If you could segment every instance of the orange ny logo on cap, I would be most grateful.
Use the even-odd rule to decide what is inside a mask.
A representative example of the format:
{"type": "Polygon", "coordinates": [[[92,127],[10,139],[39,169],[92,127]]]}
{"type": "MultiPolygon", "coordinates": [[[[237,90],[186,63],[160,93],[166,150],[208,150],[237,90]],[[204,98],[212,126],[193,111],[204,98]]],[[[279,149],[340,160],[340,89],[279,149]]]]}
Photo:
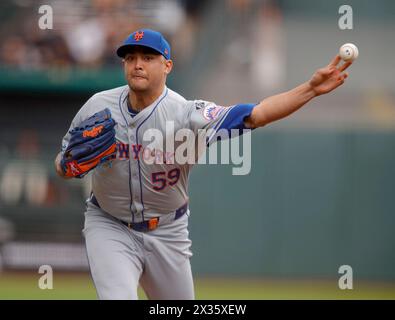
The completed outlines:
{"type": "Polygon", "coordinates": [[[138,41],[142,39],[144,35],[144,32],[142,31],[137,31],[136,33],[135,31],[134,38],[137,42],[138,41]]]}

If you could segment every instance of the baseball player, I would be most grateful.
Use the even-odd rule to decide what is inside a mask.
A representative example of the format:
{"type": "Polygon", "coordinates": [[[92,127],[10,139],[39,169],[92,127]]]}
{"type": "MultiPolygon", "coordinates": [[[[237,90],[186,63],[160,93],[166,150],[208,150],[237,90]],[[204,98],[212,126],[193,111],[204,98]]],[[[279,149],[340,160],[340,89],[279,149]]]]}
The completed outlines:
{"type": "Polygon", "coordinates": [[[62,141],[62,150],[56,157],[55,163],[57,174],[64,178],[81,177],[88,171],[92,171],[92,193],[86,203],[85,222],[83,231],[91,274],[99,299],[137,299],[137,288],[140,283],[149,299],[194,299],[194,288],[190,262],[191,252],[191,242],[188,235],[188,218],[190,214],[188,203],[188,179],[192,164],[172,161],[172,153],[157,147],[149,149],[150,141],[145,141],[144,133],[153,128],[163,136],[163,147],[168,142],[175,142],[175,148],[181,144],[166,132],[166,123],[172,123],[175,130],[188,129],[197,136],[201,129],[223,130],[239,129],[255,129],[290,115],[313,98],[331,91],[343,84],[348,75],[345,70],[351,65],[350,61],[339,66],[340,59],[338,55],[325,67],[316,71],[310,80],[287,92],[266,98],[257,104],[240,104],[224,107],[202,100],[187,100],[166,86],[166,78],[173,68],[170,45],[158,31],[142,29],[132,33],[116,51],[117,55],[122,58],[127,85],[95,94],[81,108],[72,121],[70,128],[62,141]],[[144,160],[147,153],[157,160],[149,163],[144,160]],[[94,141],[101,149],[85,145],[94,141]],[[100,124],[110,119],[114,122],[100,124]],[[73,151],[75,146],[79,148],[78,152],[73,151]],[[91,150],[95,156],[90,157],[91,150]]]}

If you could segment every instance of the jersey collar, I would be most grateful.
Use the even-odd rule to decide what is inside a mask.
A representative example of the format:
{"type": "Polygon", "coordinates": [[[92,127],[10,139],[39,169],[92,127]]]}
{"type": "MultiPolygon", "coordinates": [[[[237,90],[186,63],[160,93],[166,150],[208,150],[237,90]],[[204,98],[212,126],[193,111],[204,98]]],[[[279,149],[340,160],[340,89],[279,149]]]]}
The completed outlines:
{"type": "Polygon", "coordinates": [[[123,110],[124,110],[129,124],[135,124],[141,122],[139,121],[144,121],[144,120],[147,116],[151,114],[151,112],[155,107],[163,98],[166,94],[167,90],[168,90],[166,85],[165,84],[164,89],[159,97],[151,104],[137,113],[136,115],[132,116],[129,111],[128,104],[128,96],[130,88],[126,91],[126,95],[123,99],[123,105],[122,103],[123,110]]]}

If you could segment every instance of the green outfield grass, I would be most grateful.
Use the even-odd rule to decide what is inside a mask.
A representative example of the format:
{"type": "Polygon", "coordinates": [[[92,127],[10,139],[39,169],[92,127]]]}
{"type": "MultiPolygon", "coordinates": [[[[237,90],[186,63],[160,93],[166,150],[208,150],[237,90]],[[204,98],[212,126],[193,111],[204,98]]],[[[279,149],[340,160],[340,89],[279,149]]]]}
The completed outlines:
{"type": "MultiPolygon", "coordinates": [[[[195,281],[196,299],[266,299],[395,299],[395,283],[356,281],[354,278],[354,290],[339,290],[336,280],[284,280],[262,279],[222,278],[197,278],[195,281]]],[[[32,273],[20,272],[7,273],[0,273],[0,299],[96,299],[96,293],[89,274],[69,273],[54,274],[53,290],[41,290],[38,286],[38,281],[41,275],[32,273]]],[[[140,298],[145,299],[144,293],[140,289],[140,298]]]]}

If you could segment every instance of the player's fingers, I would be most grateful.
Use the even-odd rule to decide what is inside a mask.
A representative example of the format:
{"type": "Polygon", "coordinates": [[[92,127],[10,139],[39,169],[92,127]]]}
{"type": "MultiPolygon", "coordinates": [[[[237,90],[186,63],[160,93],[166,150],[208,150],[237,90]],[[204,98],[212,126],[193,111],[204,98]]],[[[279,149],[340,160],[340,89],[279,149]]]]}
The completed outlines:
{"type": "Polygon", "coordinates": [[[336,69],[336,68],[332,66],[330,66],[320,69],[321,74],[327,76],[332,74],[336,69]]]}
{"type": "Polygon", "coordinates": [[[348,73],[346,72],[342,73],[340,73],[337,77],[338,80],[342,79],[346,79],[348,77],[348,73]]]}
{"type": "Polygon", "coordinates": [[[338,53],[330,63],[329,66],[336,67],[341,60],[340,54],[339,56],[338,53]]]}
{"type": "Polygon", "coordinates": [[[338,79],[338,83],[339,81],[342,85],[345,81],[346,77],[343,76],[343,75],[338,79]]]}
{"type": "Polygon", "coordinates": [[[348,73],[346,72],[341,74],[337,77],[337,81],[343,81],[348,77],[348,73]]]}
{"type": "Polygon", "coordinates": [[[335,89],[343,84],[344,84],[345,80],[337,80],[335,84],[334,85],[333,89],[331,90],[335,89]]]}
{"type": "Polygon", "coordinates": [[[341,72],[347,69],[352,63],[352,61],[348,61],[350,62],[347,62],[341,65],[341,66],[337,69],[341,72]]]}

